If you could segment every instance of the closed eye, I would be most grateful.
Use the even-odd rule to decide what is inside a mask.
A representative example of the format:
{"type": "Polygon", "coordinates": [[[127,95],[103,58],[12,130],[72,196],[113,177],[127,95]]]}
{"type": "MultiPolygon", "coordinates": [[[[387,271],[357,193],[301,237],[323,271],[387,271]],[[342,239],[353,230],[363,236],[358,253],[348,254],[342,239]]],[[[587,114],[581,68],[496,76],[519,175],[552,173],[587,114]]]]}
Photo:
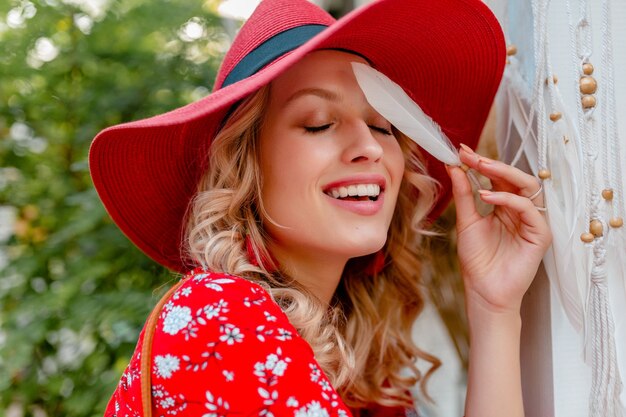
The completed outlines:
{"type": "Polygon", "coordinates": [[[327,124],[316,126],[304,126],[305,131],[309,133],[314,133],[323,131],[329,128],[332,124],[333,123],[329,123],[327,124]]]}
{"type": "Polygon", "coordinates": [[[384,127],[377,126],[373,125],[368,125],[370,129],[371,129],[386,135],[392,135],[392,134],[391,130],[384,127]]]}

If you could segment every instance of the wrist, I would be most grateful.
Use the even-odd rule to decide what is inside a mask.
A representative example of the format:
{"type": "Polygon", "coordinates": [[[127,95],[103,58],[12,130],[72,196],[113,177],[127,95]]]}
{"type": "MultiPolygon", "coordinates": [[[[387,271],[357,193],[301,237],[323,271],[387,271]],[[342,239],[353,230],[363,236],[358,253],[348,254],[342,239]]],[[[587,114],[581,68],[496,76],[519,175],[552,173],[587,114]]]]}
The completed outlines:
{"type": "Polygon", "coordinates": [[[464,272],[462,275],[464,284],[466,305],[474,309],[488,313],[499,314],[514,314],[520,312],[522,300],[527,288],[525,285],[519,285],[515,282],[520,281],[520,277],[516,275],[509,275],[505,277],[489,275],[475,276],[470,275],[464,272]]]}
{"type": "Polygon", "coordinates": [[[466,293],[466,311],[470,333],[491,331],[491,330],[500,332],[504,330],[519,334],[521,327],[521,322],[520,305],[517,303],[506,306],[495,306],[487,302],[479,295],[470,293],[466,293]]]}

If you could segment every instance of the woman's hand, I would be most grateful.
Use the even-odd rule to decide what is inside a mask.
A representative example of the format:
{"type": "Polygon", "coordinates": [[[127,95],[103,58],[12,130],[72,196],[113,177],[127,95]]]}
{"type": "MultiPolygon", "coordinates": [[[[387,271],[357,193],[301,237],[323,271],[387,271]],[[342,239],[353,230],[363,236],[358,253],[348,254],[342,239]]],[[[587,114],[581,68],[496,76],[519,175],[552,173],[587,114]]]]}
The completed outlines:
{"type": "Polygon", "coordinates": [[[465,173],[459,167],[448,167],[452,183],[457,215],[458,252],[465,284],[467,304],[474,304],[482,310],[493,313],[519,313],[522,297],[530,285],[544,254],[551,242],[551,233],[544,216],[536,207],[544,207],[542,194],[532,200],[528,199],[539,190],[540,184],[536,178],[506,164],[480,156],[467,147],[462,147],[460,154],[461,161],[490,179],[493,187],[492,191],[479,191],[483,202],[495,205],[493,213],[483,217],[477,212],[471,186],[465,173]]]}

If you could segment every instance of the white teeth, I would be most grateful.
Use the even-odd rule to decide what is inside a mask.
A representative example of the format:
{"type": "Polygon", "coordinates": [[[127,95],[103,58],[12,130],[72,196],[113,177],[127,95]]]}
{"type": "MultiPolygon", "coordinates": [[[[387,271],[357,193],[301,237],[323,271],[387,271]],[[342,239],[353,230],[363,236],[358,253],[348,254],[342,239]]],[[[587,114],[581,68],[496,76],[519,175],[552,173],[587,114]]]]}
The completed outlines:
{"type": "Polygon", "coordinates": [[[377,197],[380,193],[380,186],[376,184],[357,184],[344,187],[339,187],[328,190],[326,193],[334,198],[357,197],[357,196],[361,197],[364,196],[377,197]]]}

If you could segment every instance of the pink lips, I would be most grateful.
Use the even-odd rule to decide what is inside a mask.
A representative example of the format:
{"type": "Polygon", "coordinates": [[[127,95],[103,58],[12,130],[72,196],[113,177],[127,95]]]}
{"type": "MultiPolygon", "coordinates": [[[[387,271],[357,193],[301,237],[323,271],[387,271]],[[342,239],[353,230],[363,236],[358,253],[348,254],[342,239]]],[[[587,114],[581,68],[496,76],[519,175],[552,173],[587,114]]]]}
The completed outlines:
{"type": "Polygon", "coordinates": [[[376,214],[382,209],[384,201],[384,192],[386,184],[386,180],[383,176],[376,174],[360,174],[329,183],[322,188],[324,192],[334,188],[342,187],[358,184],[377,184],[382,188],[376,201],[353,201],[337,199],[325,194],[329,198],[331,203],[337,206],[357,214],[367,216],[376,214]]]}

